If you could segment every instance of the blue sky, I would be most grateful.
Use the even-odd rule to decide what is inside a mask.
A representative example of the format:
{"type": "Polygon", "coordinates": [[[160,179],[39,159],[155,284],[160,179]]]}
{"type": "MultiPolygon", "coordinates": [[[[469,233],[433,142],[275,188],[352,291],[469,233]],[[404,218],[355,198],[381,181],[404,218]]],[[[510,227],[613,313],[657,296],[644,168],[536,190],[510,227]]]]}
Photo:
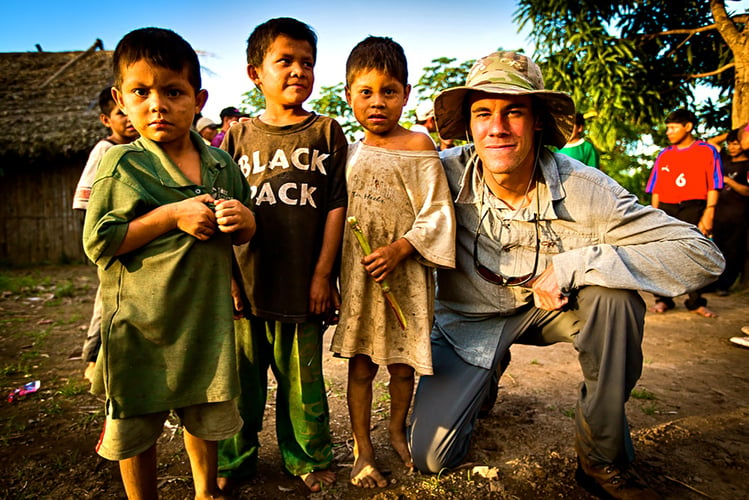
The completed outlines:
{"type": "Polygon", "coordinates": [[[18,52],[35,51],[37,43],[46,51],[86,50],[100,37],[106,50],[113,50],[120,38],[133,29],[148,26],[169,28],[183,36],[201,55],[201,65],[212,73],[203,72],[204,86],[210,94],[204,113],[216,121],[222,107],[239,104],[242,94],[252,87],[246,75],[245,47],[247,37],[255,26],[273,17],[291,16],[310,24],[319,35],[317,68],[315,89],[343,81],[345,61],[353,46],[368,35],[390,36],[403,46],[408,58],[411,84],[416,83],[423,69],[432,59],[443,56],[455,58],[460,62],[485,55],[499,48],[533,50],[526,37],[518,34],[512,19],[517,6],[515,0],[483,0],[464,2],[453,0],[434,0],[427,2],[383,0],[372,2],[333,0],[310,1],[292,0],[255,2],[235,0],[122,2],[38,0],[31,5],[23,1],[5,2],[0,17],[0,52],[18,52]]]}
{"type": "MultiPolygon", "coordinates": [[[[243,93],[252,87],[246,75],[245,47],[247,37],[255,26],[273,17],[290,16],[308,23],[317,31],[319,39],[315,89],[343,81],[345,61],[352,47],[367,35],[390,36],[404,47],[409,62],[410,82],[416,84],[423,68],[433,59],[442,56],[454,58],[459,62],[483,56],[497,49],[524,49],[529,55],[534,52],[525,32],[520,34],[512,20],[516,9],[516,0],[432,0],[428,1],[384,0],[363,2],[342,0],[278,0],[274,1],[222,0],[154,0],[142,2],[120,2],[84,0],[38,0],[29,5],[24,0],[4,2],[0,19],[0,52],[35,51],[38,43],[45,51],[65,51],[86,50],[100,37],[106,50],[113,50],[120,38],[133,29],[148,26],[165,27],[178,32],[201,53],[204,86],[210,94],[204,113],[216,121],[222,107],[239,104],[243,93]]],[[[727,2],[729,9],[740,12],[749,9],[749,0],[727,2]]],[[[417,103],[413,95],[409,108],[417,103]]]]}

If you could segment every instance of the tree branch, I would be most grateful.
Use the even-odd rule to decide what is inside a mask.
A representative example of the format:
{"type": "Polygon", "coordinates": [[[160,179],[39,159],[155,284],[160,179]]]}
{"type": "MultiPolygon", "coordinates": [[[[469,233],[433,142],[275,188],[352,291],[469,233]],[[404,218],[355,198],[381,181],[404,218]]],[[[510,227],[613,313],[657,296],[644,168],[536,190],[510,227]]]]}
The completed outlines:
{"type": "Polygon", "coordinates": [[[673,76],[689,79],[694,79],[701,78],[718,75],[719,74],[735,67],[735,63],[731,63],[727,64],[722,67],[710,72],[708,72],[697,74],[687,74],[675,75],[673,76]]]}
{"type": "MultiPolygon", "coordinates": [[[[635,39],[650,39],[662,36],[683,34],[684,35],[691,35],[716,29],[719,27],[716,23],[712,23],[712,24],[697,28],[690,28],[669,30],[657,33],[635,35],[631,38],[635,39]]],[[[728,18],[735,23],[747,23],[749,20],[749,13],[728,18]]]]}

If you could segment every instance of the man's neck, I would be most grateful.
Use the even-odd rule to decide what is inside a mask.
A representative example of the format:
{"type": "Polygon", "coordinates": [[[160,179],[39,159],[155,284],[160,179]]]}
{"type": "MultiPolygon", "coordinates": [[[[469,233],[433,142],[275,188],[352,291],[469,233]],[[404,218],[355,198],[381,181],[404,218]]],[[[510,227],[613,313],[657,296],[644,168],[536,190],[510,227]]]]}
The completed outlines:
{"type": "Polygon", "coordinates": [[[696,142],[696,138],[690,134],[691,135],[687,135],[684,139],[673,145],[676,146],[678,150],[679,149],[685,149],[689,147],[695,142],[696,142]]]}
{"type": "Polygon", "coordinates": [[[528,204],[536,185],[533,168],[529,171],[525,171],[521,173],[494,175],[487,171],[482,172],[483,179],[489,189],[497,198],[501,200],[511,208],[516,210],[528,204]]]}

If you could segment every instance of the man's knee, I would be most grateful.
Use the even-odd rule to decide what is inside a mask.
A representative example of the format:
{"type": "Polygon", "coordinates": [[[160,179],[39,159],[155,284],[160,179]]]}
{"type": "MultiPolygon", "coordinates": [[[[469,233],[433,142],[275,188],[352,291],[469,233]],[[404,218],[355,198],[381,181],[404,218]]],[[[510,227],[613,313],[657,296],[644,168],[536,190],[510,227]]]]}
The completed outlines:
{"type": "Polygon", "coordinates": [[[446,453],[443,440],[438,437],[439,429],[427,429],[422,427],[416,418],[413,422],[409,430],[409,442],[413,463],[418,470],[424,473],[438,473],[444,469],[454,466],[455,460],[450,460],[446,453]]]}
{"type": "Polygon", "coordinates": [[[622,289],[609,288],[598,286],[587,286],[580,289],[578,293],[578,300],[582,302],[590,304],[597,309],[603,308],[612,309],[623,309],[629,311],[636,317],[644,318],[646,310],[646,305],[637,291],[622,289]]]}

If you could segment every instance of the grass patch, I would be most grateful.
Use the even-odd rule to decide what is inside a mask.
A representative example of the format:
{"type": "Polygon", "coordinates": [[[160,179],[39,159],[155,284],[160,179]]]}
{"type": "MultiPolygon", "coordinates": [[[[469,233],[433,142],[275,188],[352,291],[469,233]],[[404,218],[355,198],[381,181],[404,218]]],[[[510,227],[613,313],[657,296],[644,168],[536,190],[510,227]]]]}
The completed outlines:
{"type": "Polygon", "coordinates": [[[654,393],[651,392],[644,388],[640,389],[636,388],[631,391],[631,397],[635,399],[644,400],[653,400],[657,399],[654,393]]]}
{"type": "Polygon", "coordinates": [[[18,294],[31,294],[40,288],[48,287],[52,285],[52,280],[49,276],[39,277],[24,275],[26,276],[11,276],[6,274],[0,273],[0,291],[7,291],[18,294]]]}
{"type": "Polygon", "coordinates": [[[65,383],[56,393],[64,397],[72,397],[80,395],[86,392],[88,387],[88,383],[84,380],[79,381],[77,380],[68,379],[65,383]]]}
{"type": "Polygon", "coordinates": [[[651,404],[643,407],[642,410],[645,415],[651,416],[657,413],[657,407],[655,403],[651,404]]]}
{"type": "Polygon", "coordinates": [[[54,292],[56,298],[73,297],[75,290],[75,288],[72,282],[68,280],[64,280],[56,284],[54,292]]]}
{"type": "Polygon", "coordinates": [[[19,360],[17,362],[3,366],[0,372],[1,375],[6,376],[20,375],[24,375],[30,372],[30,364],[25,360],[19,360]]]}

